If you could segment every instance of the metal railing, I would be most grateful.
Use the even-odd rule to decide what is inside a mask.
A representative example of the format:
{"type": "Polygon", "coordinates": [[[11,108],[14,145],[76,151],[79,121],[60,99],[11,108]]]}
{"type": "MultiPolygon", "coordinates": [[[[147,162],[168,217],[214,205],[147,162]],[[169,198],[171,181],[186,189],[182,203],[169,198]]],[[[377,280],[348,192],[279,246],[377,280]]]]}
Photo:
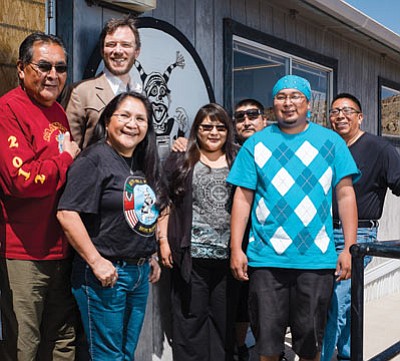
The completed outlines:
{"type": "MultiPolygon", "coordinates": [[[[351,361],[363,361],[364,317],[364,257],[368,255],[380,257],[400,259],[400,241],[387,241],[383,242],[378,242],[362,244],[355,244],[350,249],[352,257],[352,270],[351,305],[351,361]]],[[[390,360],[400,353],[400,341],[368,360],[371,361],[383,361],[390,360]]],[[[398,310],[393,311],[398,313],[398,310]]]]}

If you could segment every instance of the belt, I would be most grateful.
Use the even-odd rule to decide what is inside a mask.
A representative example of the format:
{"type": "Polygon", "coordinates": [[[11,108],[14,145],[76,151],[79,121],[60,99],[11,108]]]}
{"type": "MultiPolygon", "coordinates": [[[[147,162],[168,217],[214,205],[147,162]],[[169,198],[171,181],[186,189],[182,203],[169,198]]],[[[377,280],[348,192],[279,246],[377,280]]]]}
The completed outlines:
{"type": "MultiPolygon", "coordinates": [[[[358,223],[358,228],[372,228],[379,227],[379,221],[377,220],[359,220],[358,223]]],[[[342,224],[340,220],[333,220],[333,227],[334,229],[338,229],[342,228],[342,224]]]]}
{"type": "Polygon", "coordinates": [[[127,258],[107,257],[108,260],[121,266],[126,265],[134,265],[141,266],[148,262],[150,262],[149,261],[151,257],[131,258],[127,258]]]}

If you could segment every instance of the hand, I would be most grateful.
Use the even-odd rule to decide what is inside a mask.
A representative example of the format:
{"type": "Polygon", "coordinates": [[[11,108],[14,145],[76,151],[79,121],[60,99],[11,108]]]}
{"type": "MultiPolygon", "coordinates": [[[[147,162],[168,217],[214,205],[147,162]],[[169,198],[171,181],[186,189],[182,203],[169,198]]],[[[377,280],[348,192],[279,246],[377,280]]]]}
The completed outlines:
{"type": "Polygon", "coordinates": [[[72,141],[71,140],[70,133],[68,132],[67,131],[64,135],[64,137],[62,147],[63,151],[69,153],[74,160],[80,152],[79,146],[78,146],[76,142],[72,141]]]}
{"type": "Polygon", "coordinates": [[[178,137],[174,142],[171,149],[172,149],[173,152],[185,152],[187,149],[187,145],[188,141],[186,138],[182,137],[178,137]]]}
{"type": "Polygon", "coordinates": [[[163,239],[162,242],[160,239],[160,252],[162,265],[167,268],[173,268],[173,262],[172,253],[167,239],[163,239]]]}
{"type": "Polygon", "coordinates": [[[96,277],[101,283],[103,287],[113,287],[117,281],[118,277],[118,274],[116,269],[112,263],[108,260],[102,257],[100,257],[91,267],[93,272],[96,277]]]}
{"type": "Polygon", "coordinates": [[[240,250],[231,252],[230,263],[230,267],[233,275],[237,280],[241,281],[245,281],[249,280],[248,274],[247,273],[247,269],[248,261],[246,256],[242,250],[240,249],[240,250]]]}
{"type": "Polygon", "coordinates": [[[349,250],[344,249],[340,254],[338,258],[335,274],[336,277],[337,275],[336,281],[346,280],[351,278],[351,255],[349,251],[349,250]]]}
{"type": "Polygon", "coordinates": [[[161,269],[158,262],[156,258],[152,257],[151,256],[150,263],[151,271],[149,277],[149,282],[151,283],[155,283],[158,281],[159,281],[161,273],[161,269]]]}

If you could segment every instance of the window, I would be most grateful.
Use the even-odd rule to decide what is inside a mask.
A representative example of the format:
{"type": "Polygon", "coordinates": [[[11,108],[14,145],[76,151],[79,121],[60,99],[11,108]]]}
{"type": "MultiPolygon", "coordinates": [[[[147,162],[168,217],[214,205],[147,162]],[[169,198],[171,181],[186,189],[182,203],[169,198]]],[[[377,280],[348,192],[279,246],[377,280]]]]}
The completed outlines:
{"type": "Polygon", "coordinates": [[[388,138],[398,146],[400,143],[400,84],[381,78],[379,78],[379,121],[378,134],[379,134],[388,138]]]}
{"type": "Polygon", "coordinates": [[[255,98],[264,105],[269,121],[273,121],[272,103],[272,89],[277,80],[283,76],[289,74],[299,75],[309,80],[312,88],[312,97],[311,101],[312,111],[311,121],[328,127],[327,111],[331,100],[336,91],[337,60],[320,54],[313,51],[245,26],[230,19],[224,19],[224,103],[227,109],[232,109],[235,103],[245,98],[255,98]]]}
{"type": "Polygon", "coordinates": [[[233,65],[232,69],[233,89],[233,105],[244,98],[254,98],[260,101],[264,105],[268,117],[270,121],[274,121],[272,110],[272,89],[277,80],[283,76],[289,74],[297,75],[305,78],[309,80],[312,88],[312,112],[311,120],[322,125],[327,126],[327,107],[332,95],[332,69],[323,66],[275,49],[237,36],[233,36],[233,65]]]}

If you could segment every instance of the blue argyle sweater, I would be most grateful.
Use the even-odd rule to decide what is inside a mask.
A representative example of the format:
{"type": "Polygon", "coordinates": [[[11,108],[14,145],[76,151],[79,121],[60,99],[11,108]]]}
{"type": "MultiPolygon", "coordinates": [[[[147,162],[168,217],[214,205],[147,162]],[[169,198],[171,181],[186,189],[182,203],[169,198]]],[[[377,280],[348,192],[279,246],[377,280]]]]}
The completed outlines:
{"type": "Polygon", "coordinates": [[[282,132],[277,125],[269,126],[262,131],[255,134],[245,142],[238,154],[227,180],[230,184],[254,190],[254,200],[251,212],[251,227],[247,255],[250,267],[271,267],[305,269],[331,269],[336,267],[337,258],[333,238],[332,211],[332,192],[340,180],[347,176],[352,176],[354,182],[359,178],[359,172],[346,144],[338,134],[314,123],[309,123],[307,129],[297,134],[287,134],[282,132]]]}

